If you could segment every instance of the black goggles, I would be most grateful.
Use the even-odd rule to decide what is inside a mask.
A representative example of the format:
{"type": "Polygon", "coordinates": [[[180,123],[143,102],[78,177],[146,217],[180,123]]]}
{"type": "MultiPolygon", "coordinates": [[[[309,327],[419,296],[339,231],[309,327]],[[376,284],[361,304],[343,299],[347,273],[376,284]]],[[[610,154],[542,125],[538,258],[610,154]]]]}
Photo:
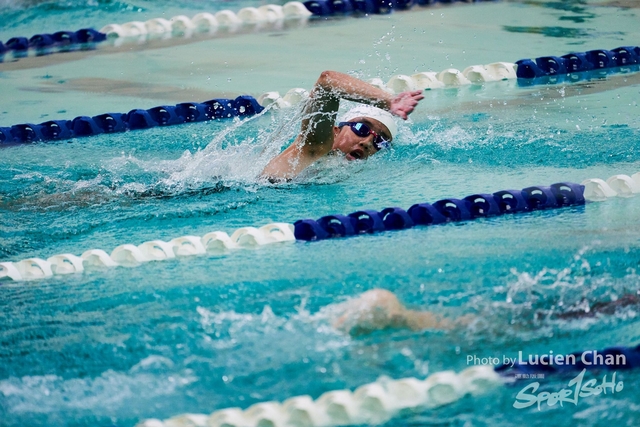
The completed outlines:
{"type": "Polygon", "coordinates": [[[366,124],[362,122],[340,122],[337,127],[349,126],[354,133],[355,134],[360,137],[367,137],[370,135],[374,135],[373,142],[373,146],[378,150],[390,147],[390,141],[388,141],[382,136],[378,134],[374,131],[366,124]]]}

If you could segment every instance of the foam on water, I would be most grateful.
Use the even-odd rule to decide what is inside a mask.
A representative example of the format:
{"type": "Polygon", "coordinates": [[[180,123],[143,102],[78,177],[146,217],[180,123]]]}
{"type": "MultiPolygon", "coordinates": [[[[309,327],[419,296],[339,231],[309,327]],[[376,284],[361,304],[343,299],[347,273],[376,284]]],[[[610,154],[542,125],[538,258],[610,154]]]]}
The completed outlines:
{"type": "Polygon", "coordinates": [[[83,410],[91,409],[94,413],[108,416],[113,411],[125,409],[129,399],[143,397],[152,401],[154,397],[170,395],[198,379],[188,370],[176,374],[170,373],[174,364],[168,359],[157,356],[149,356],[141,361],[128,372],[107,371],[95,378],[74,378],[66,379],[57,375],[27,376],[20,378],[11,378],[0,381],[0,391],[6,400],[5,405],[7,410],[17,413],[45,414],[58,411],[83,410]]]}

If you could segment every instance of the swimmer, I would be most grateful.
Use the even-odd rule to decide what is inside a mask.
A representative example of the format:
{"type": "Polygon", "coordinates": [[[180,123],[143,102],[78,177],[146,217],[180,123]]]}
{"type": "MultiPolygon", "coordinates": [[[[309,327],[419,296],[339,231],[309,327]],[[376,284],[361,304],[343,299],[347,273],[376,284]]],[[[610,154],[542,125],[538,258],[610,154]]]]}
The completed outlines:
{"type": "MultiPolygon", "coordinates": [[[[379,330],[392,329],[408,329],[416,331],[431,329],[436,330],[451,330],[457,327],[467,327],[472,325],[476,317],[469,314],[461,316],[454,320],[450,320],[429,311],[413,310],[407,308],[400,302],[395,294],[389,291],[381,289],[375,289],[365,292],[354,298],[346,301],[335,306],[333,327],[340,331],[353,336],[368,334],[379,330]]],[[[620,309],[640,306],[640,293],[629,293],[622,295],[614,301],[598,302],[589,305],[589,310],[572,308],[568,311],[555,314],[551,317],[564,320],[575,320],[600,316],[612,316],[620,309]]],[[[541,318],[544,313],[540,313],[541,318]]]]}
{"type": "Polygon", "coordinates": [[[556,318],[566,320],[572,320],[586,318],[591,318],[604,315],[611,316],[615,314],[620,309],[631,307],[636,308],[640,306],[640,294],[626,293],[628,294],[623,294],[616,299],[611,301],[598,301],[592,304],[587,304],[588,309],[585,310],[582,304],[578,304],[580,308],[574,307],[569,308],[567,312],[562,312],[552,315],[556,318]]]}
{"type": "Polygon", "coordinates": [[[351,335],[362,335],[385,329],[408,329],[417,331],[427,329],[450,330],[457,326],[467,325],[473,319],[468,316],[463,316],[454,321],[449,320],[432,312],[407,309],[392,292],[380,288],[364,292],[356,298],[343,302],[338,309],[339,316],[333,323],[334,328],[351,335]]]}
{"type": "Polygon", "coordinates": [[[332,152],[342,152],[348,161],[365,159],[389,145],[397,133],[394,115],[405,120],[423,98],[422,91],[409,91],[394,95],[351,76],[333,71],[323,71],[317,81],[303,110],[304,117],[299,135],[291,145],[267,164],[261,175],[273,181],[289,180],[322,157],[332,152]],[[358,102],[363,104],[352,109],[336,124],[336,118],[341,99],[358,102]]]}
{"type": "MultiPolygon", "coordinates": [[[[406,120],[423,97],[422,91],[410,91],[394,95],[351,76],[333,71],[324,71],[317,80],[304,107],[300,132],[292,144],[267,164],[261,175],[273,182],[290,180],[309,166],[331,152],[341,153],[349,160],[362,160],[389,146],[398,132],[394,116],[406,120]],[[357,102],[361,104],[347,112],[336,125],[336,119],[341,99],[357,102]]],[[[120,193],[117,187],[110,188],[98,185],[74,189],[63,193],[41,194],[8,200],[0,200],[0,209],[19,210],[25,207],[64,210],[71,206],[91,206],[119,199],[120,193]]],[[[162,186],[158,188],[146,188],[141,191],[122,191],[136,199],[147,198],[170,198],[176,195],[171,191],[165,191],[162,186]]],[[[194,189],[193,193],[209,194],[227,188],[218,182],[210,188],[194,189]]],[[[180,197],[186,193],[180,192],[180,197]]]]}

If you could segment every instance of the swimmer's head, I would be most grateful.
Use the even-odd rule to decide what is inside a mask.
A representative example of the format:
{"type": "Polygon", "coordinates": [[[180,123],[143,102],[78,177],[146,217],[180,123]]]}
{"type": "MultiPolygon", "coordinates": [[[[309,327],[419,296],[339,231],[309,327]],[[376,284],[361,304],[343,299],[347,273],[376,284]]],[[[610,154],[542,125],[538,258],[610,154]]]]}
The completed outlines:
{"type": "Polygon", "coordinates": [[[397,126],[393,115],[385,110],[369,105],[362,104],[348,111],[339,122],[349,122],[356,118],[363,117],[374,119],[381,123],[387,128],[389,136],[393,139],[397,133],[397,126]]]}
{"type": "Polygon", "coordinates": [[[361,105],[352,109],[339,119],[338,126],[334,126],[334,141],[333,148],[342,151],[348,160],[364,159],[375,153],[387,145],[394,138],[397,133],[397,128],[394,117],[387,111],[368,105],[361,105]]]}

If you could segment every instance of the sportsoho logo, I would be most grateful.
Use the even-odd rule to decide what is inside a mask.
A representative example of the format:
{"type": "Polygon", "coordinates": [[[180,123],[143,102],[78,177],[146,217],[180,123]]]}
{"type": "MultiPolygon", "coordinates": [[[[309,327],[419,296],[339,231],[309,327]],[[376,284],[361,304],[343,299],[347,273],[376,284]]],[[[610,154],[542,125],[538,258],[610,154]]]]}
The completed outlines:
{"type": "Polygon", "coordinates": [[[604,375],[600,384],[595,378],[584,382],[584,378],[586,371],[586,367],[575,377],[568,384],[568,388],[563,388],[556,392],[543,391],[536,394],[541,383],[535,382],[524,387],[517,395],[513,407],[517,409],[524,409],[537,403],[538,410],[541,411],[541,405],[544,401],[550,407],[560,404],[562,407],[564,403],[571,403],[577,405],[580,398],[585,398],[609,393],[612,394],[623,391],[624,385],[622,381],[616,382],[616,372],[613,373],[611,381],[607,381],[607,375],[604,375]]]}
{"type": "MultiPolygon", "coordinates": [[[[475,355],[467,355],[467,365],[500,365],[515,368],[514,378],[518,379],[527,378],[545,378],[543,373],[518,373],[516,368],[521,367],[527,370],[535,372],[537,367],[544,368],[550,366],[576,366],[578,360],[584,366],[620,367],[624,368],[627,363],[625,355],[621,354],[602,354],[594,350],[587,350],[577,356],[573,354],[555,354],[551,351],[547,354],[530,354],[526,356],[520,351],[517,357],[512,358],[505,355],[501,357],[479,357],[475,355]]],[[[544,402],[550,407],[560,404],[569,403],[577,405],[580,399],[603,394],[613,394],[621,392],[624,388],[623,381],[616,381],[616,372],[612,372],[610,381],[605,373],[600,382],[596,379],[589,379],[585,381],[586,368],[568,382],[568,386],[557,391],[538,391],[541,385],[537,381],[527,385],[518,392],[513,407],[517,409],[523,409],[536,404],[539,411],[544,402]]]]}

